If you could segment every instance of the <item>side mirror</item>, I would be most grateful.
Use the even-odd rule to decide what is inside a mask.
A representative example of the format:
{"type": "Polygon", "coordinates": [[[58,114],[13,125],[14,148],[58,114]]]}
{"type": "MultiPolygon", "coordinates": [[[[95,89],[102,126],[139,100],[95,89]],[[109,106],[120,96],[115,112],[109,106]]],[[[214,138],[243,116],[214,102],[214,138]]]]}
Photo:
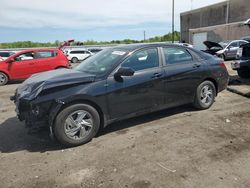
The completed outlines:
{"type": "Polygon", "coordinates": [[[15,62],[14,58],[11,58],[11,59],[7,61],[7,63],[11,63],[15,62]]]}
{"type": "Polygon", "coordinates": [[[135,72],[132,68],[126,67],[122,67],[120,68],[119,68],[117,72],[116,72],[114,76],[116,77],[127,76],[133,76],[135,72]]]}

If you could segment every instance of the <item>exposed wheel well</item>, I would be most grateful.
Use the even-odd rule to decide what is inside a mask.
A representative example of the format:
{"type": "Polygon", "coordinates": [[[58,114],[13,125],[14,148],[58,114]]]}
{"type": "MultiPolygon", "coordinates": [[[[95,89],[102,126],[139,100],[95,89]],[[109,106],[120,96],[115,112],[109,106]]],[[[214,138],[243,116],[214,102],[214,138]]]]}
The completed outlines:
{"type": "Polygon", "coordinates": [[[68,67],[62,66],[58,66],[60,67],[56,67],[55,69],[66,68],[68,67]]]}

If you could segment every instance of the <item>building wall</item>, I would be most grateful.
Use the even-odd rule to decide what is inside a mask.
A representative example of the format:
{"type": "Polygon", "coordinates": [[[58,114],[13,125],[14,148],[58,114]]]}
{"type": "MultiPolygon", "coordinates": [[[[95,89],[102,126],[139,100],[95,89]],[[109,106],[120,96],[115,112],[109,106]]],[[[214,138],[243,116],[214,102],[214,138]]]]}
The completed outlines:
{"type": "Polygon", "coordinates": [[[217,41],[242,38],[240,37],[250,35],[250,29],[248,26],[244,26],[240,24],[233,24],[236,22],[241,22],[246,20],[250,18],[250,4],[249,0],[229,0],[229,8],[228,5],[228,1],[227,1],[206,7],[194,10],[187,12],[181,14],[181,39],[187,42],[192,43],[192,32],[197,32],[201,29],[204,33],[207,29],[208,33],[208,39],[213,41],[217,41]],[[208,28],[212,26],[219,26],[211,29],[208,28]],[[224,25],[228,23],[229,25],[224,25]]]}

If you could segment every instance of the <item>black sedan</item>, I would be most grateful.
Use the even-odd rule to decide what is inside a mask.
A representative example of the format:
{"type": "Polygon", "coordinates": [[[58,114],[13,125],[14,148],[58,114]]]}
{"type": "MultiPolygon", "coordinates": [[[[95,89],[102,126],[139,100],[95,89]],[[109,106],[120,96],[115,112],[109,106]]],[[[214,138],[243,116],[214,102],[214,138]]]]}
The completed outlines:
{"type": "Polygon", "coordinates": [[[104,127],[113,122],[148,113],[155,111],[187,104],[193,104],[197,109],[204,110],[211,107],[217,94],[226,88],[228,81],[228,73],[222,60],[194,49],[178,45],[160,44],[137,44],[117,47],[106,49],[83,62],[73,70],[63,69],[56,70],[34,75],[28,79],[17,89],[16,94],[11,99],[15,101],[16,107],[16,111],[20,120],[25,122],[28,127],[33,128],[38,128],[44,126],[48,126],[52,134],[63,144],[67,146],[75,146],[83,144],[91,140],[97,133],[100,127],[104,127]]]}

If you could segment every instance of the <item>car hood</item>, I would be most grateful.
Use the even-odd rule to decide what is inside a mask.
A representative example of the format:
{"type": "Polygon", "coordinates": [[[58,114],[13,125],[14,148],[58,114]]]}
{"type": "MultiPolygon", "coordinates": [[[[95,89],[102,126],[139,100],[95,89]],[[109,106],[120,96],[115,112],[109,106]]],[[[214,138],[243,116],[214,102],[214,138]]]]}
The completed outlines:
{"type": "Polygon", "coordinates": [[[210,41],[204,41],[203,44],[209,49],[211,49],[213,47],[218,47],[222,49],[224,48],[218,43],[210,41]]]}
{"type": "Polygon", "coordinates": [[[23,98],[31,100],[37,97],[41,92],[41,91],[62,86],[68,86],[74,84],[78,84],[94,82],[95,78],[95,76],[90,74],[85,73],[70,69],[57,69],[59,70],[48,71],[43,73],[35,74],[33,75],[21,84],[17,89],[16,97],[21,98],[23,98]]]}

